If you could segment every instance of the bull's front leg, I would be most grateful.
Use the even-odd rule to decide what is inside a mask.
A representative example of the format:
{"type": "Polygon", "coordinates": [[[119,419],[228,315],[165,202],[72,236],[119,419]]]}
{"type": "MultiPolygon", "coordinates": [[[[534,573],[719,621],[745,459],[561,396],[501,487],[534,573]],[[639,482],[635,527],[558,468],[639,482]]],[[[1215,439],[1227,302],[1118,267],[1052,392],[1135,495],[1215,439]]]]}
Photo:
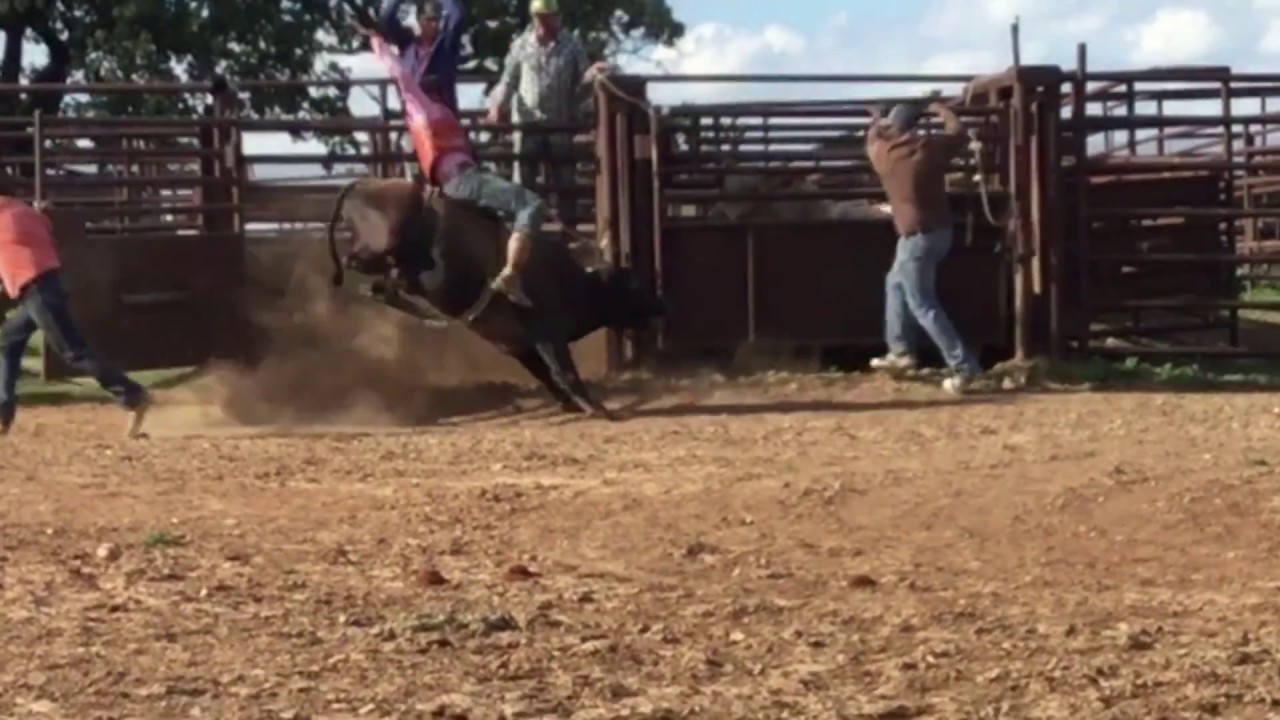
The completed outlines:
{"type": "Polygon", "coordinates": [[[537,350],[530,349],[513,356],[550,394],[564,412],[578,413],[583,411],[575,400],[555,379],[550,368],[537,350]]]}
{"type": "Polygon", "coordinates": [[[589,415],[601,417],[611,420],[616,420],[617,416],[591,395],[581,377],[566,342],[542,342],[535,345],[536,351],[549,368],[552,378],[583,411],[589,415]]]}

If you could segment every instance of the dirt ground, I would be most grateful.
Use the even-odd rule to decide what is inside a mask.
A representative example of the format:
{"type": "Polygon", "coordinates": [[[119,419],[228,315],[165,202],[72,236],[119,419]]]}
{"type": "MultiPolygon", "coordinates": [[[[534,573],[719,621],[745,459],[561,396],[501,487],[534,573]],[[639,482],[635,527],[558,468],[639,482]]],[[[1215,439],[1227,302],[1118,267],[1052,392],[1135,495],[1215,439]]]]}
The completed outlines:
{"type": "MultiPolygon", "coordinates": [[[[606,398],[627,417],[617,424],[564,417],[524,384],[514,364],[463,334],[314,297],[261,316],[275,345],[254,371],[216,369],[201,382],[163,393],[142,441],[124,441],[119,411],[107,406],[23,407],[14,434],[0,442],[0,718],[292,718],[1145,718],[1280,717],[1280,493],[1280,399],[1273,394],[991,392],[956,400],[936,389],[867,375],[770,374],[741,382],[709,377],[613,381],[606,398]]],[[[576,349],[587,375],[599,377],[602,346],[597,338],[576,349]]]]}
{"type": "Polygon", "coordinates": [[[27,409],[0,455],[0,716],[19,718],[838,718],[1048,718],[1271,717],[1280,712],[1280,520],[1276,475],[1280,402],[1273,394],[997,393],[955,401],[936,390],[857,375],[619,386],[609,396],[631,416],[620,424],[561,418],[540,399],[514,390],[487,411],[402,427],[216,428],[176,396],[156,414],[150,441],[123,442],[118,411],[102,406],[27,409]]]}

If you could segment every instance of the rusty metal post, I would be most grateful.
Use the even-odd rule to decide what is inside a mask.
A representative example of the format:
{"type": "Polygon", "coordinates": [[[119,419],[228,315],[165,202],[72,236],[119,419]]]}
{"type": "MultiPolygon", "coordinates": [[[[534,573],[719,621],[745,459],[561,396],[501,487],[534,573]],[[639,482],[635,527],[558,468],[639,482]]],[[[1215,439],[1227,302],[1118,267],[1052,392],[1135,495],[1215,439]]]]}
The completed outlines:
{"type": "Polygon", "coordinates": [[[749,226],[746,230],[746,266],[745,301],[747,332],[746,344],[748,348],[753,347],[757,339],[757,283],[755,229],[749,226]]]}
{"type": "Polygon", "coordinates": [[[230,190],[230,201],[234,208],[232,212],[232,231],[238,235],[244,243],[245,227],[247,223],[245,203],[246,195],[246,177],[247,165],[243,148],[243,132],[241,126],[237,123],[227,127],[229,135],[225,156],[233,184],[230,190]]]}
{"type": "Polygon", "coordinates": [[[1137,131],[1132,121],[1137,114],[1136,99],[1136,83],[1133,81],[1128,81],[1126,88],[1126,101],[1128,117],[1130,120],[1128,131],[1128,151],[1131,156],[1135,156],[1138,154],[1137,147],[1137,131]]]}
{"type": "Polygon", "coordinates": [[[33,188],[33,201],[38,203],[44,201],[44,143],[43,118],[42,112],[37,109],[33,115],[33,188]]]}
{"type": "MultiPolygon", "coordinates": [[[[1103,132],[1104,142],[1104,149],[1107,153],[1111,153],[1114,149],[1113,131],[1110,127],[1108,122],[1107,127],[1103,132]]],[[[1111,105],[1104,101],[1101,102],[1102,110],[1103,118],[1110,120],[1111,115],[1111,105]]]]}
{"type": "Polygon", "coordinates": [[[1088,144],[1089,130],[1087,115],[1087,46],[1081,42],[1077,47],[1077,65],[1074,80],[1072,119],[1073,123],[1076,161],[1075,170],[1075,229],[1077,288],[1076,311],[1078,315],[1074,324],[1083,352],[1086,348],[1092,315],[1090,293],[1090,221],[1088,203],[1090,178],[1088,144]]]}
{"type": "MultiPolygon", "coordinates": [[[[647,82],[641,78],[620,77],[615,80],[630,99],[623,104],[631,131],[628,162],[630,173],[627,180],[630,207],[628,235],[631,246],[631,263],[635,269],[637,278],[647,289],[656,294],[661,294],[657,261],[661,241],[654,223],[655,217],[654,205],[661,202],[661,189],[654,181],[656,159],[653,155],[655,133],[659,129],[652,126],[653,117],[647,108],[635,103],[647,103],[647,82]]],[[[653,332],[638,332],[633,334],[633,361],[651,360],[659,343],[653,332]]]]}
{"type": "MultiPolygon", "coordinates": [[[[618,265],[622,263],[622,252],[620,244],[619,205],[622,200],[618,190],[619,157],[618,148],[618,118],[615,105],[617,101],[600,82],[595,85],[596,130],[596,216],[595,221],[598,244],[609,264],[618,265]]],[[[607,334],[606,353],[606,371],[610,373],[618,371],[624,364],[623,334],[610,329],[607,334]]]]}
{"type": "MultiPolygon", "coordinates": [[[[611,264],[635,267],[638,280],[656,293],[655,246],[657,242],[654,225],[656,214],[652,204],[659,202],[654,174],[656,170],[653,156],[655,143],[650,113],[635,102],[644,103],[647,91],[646,82],[641,78],[623,76],[610,78],[610,84],[628,97],[624,98],[603,83],[597,84],[597,229],[606,234],[611,264]]],[[[647,359],[656,345],[655,338],[645,333],[636,333],[628,353],[621,334],[610,331],[609,356],[609,371],[619,370],[626,362],[647,359]]]]}
{"type": "MultiPolygon", "coordinates": [[[[1159,128],[1156,134],[1157,155],[1163,157],[1165,154],[1165,143],[1166,135],[1163,128],[1159,128]]],[[[1157,115],[1163,119],[1164,114],[1164,100],[1162,98],[1157,101],[1157,115]]]]}
{"type": "Polygon", "coordinates": [[[598,244],[608,263],[615,264],[620,262],[620,250],[618,246],[618,230],[616,226],[618,198],[616,178],[618,169],[617,147],[615,137],[617,122],[614,105],[615,100],[602,84],[596,84],[595,89],[596,127],[596,216],[595,221],[598,244]]]}
{"type": "MultiPolygon", "coordinates": [[[[1224,127],[1223,146],[1224,161],[1229,162],[1235,157],[1235,137],[1232,88],[1229,78],[1221,82],[1224,127]]],[[[1224,278],[1229,301],[1239,300],[1241,290],[1236,267],[1224,262],[1223,267],[1224,278]]],[[[1227,253],[1234,255],[1237,250],[1236,234],[1237,228],[1235,219],[1229,219],[1222,225],[1227,253]]],[[[1233,347],[1238,347],[1240,342],[1239,331],[1239,308],[1228,308],[1229,326],[1229,344],[1233,347]]],[[[1226,206],[1231,207],[1235,201],[1235,170],[1227,169],[1224,174],[1224,193],[1226,206]]]]}
{"type": "Polygon", "coordinates": [[[1012,133],[1009,139],[1011,147],[1010,159],[1012,164],[1010,190],[1014,227],[1014,253],[1015,331],[1014,335],[1015,359],[1025,361],[1032,356],[1035,307],[1032,263],[1034,255],[1031,245],[1031,229],[1028,216],[1030,200],[1029,165],[1029,110],[1026,90],[1020,78],[1015,78],[1012,92],[1011,123],[1012,133]]]}
{"type": "MultiPolygon", "coordinates": [[[[662,116],[656,108],[650,106],[649,115],[649,122],[651,166],[652,222],[651,229],[652,237],[653,291],[662,298],[664,286],[662,245],[664,218],[666,206],[663,195],[665,184],[663,180],[664,165],[670,149],[667,139],[662,116]]],[[[657,351],[663,349],[663,333],[659,332],[656,339],[657,351]]]]}
{"type": "MultiPolygon", "coordinates": [[[[44,201],[44,137],[42,112],[38,109],[33,113],[32,124],[33,154],[33,203],[38,204],[44,201]]],[[[41,379],[46,382],[52,380],[57,374],[57,369],[54,363],[57,356],[51,347],[50,340],[47,334],[42,334],[41,345],[41,379]]]]}
{"type": "Polygon", "coordinates": [[[1045,159],[1042,166],[1048,170],[1043,175],[1042,205],[1043,237],[1042,241],[1045,248],[1048,280],[1049,344],[1050,356],[1054,359],[1063,359],[1066,354],[1069,325],[1064,319],[1063,297],[1066,275],[1064,271],[1064,242],[1063,215],[1061,209],[1063,192],[1061,138],[1061,87],[1052,86],[1041,89],[1042,149],[1045,159]]]}
{"type": "MultiPolygon", "coordinates": [[[[1259,218],[1255,215],[1250,215],[1245,222],[1244,229],[1244,247],[1239,249],[1245,254],[1251,254],[1255,251],[1259,238],[1259,218]]],[[[1242,200],[1242,206],[1247,211],[1252,211],[1256,208],[1254,179],[1258,174],[1250,170],[1246,170],[1244,174],[1242,200]]],[[[1246,165],[1253,165],[1253,151],[1256,144],[1256,138],[1247,126],[1243,135],[1243,159],[1246,165]]],[[[1252,265],[1246,265],[1246,278],[1243,283],[1246,290],[1252,290],[1254,286],[1253,278],[1257,268],[1252,265]]]]}

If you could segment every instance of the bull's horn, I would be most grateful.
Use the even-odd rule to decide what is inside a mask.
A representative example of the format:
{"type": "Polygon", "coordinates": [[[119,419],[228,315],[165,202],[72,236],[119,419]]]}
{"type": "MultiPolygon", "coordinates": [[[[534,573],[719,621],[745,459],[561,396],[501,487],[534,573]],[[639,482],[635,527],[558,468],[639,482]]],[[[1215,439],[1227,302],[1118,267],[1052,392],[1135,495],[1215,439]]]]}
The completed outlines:
{"type": "Polygon", "coordinates": [[[337,224],[341,219],[343,206],[347,196],[361,180],[356,178],[343,187],[335,202],[327,230],[327,238],[331,260],[335,269],[331,280],[334,287],[342,287],[344,279],[344,268],[336,246],[336,237],[335,233],[337,224]]]}

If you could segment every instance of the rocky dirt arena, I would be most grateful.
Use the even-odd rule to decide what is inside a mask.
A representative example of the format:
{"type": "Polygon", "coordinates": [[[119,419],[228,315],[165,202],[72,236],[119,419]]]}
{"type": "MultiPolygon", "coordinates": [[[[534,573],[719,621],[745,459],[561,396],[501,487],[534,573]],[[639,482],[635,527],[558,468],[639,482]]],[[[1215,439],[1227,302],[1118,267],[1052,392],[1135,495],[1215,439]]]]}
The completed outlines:
{"type": "Polygon", "coordinates": [[[1007,393],[953,400],[930,388],[851,375],[672,384],[638,395],[620,388],[609,399],[633,414],[622,424],[560,419],[535,398],[515,398],[520,406],[422,427],[277,431],[199,427],[171,407],[157,414],[151,441],[124,443],[117,411],[102,406],[31,409],[0,452],[0,716],[84,718],[679,718],[1045,718],[1270,717],[1280,710],[1280,574],[1276,463],[1280,463],[1280,400],[1271,394],[1007,393]]]}
{"type": "Polygon", "coordinates": [[[865,375],[774,375],[739,381],[710,378],[614,382],[607,399],[630,416],[619,424],[566,418],[526,388],[463,377],[493,358],[453,342],[411,348],[399,332],[357,317],[326,318],[323,332],[289,334],[254,373],[225,372],[163,395],[144,442],[124,442],[119,411],[100,405],[27,408],[0,449],[0,717],[7,718],[1071,718],[1265,718],[1280,715],[1280,477],[1280,400],[1272,393],[992,392],[957,400],[934,388],[865,375]],[[405,366],[428,356],[432,368],[405,366]]]}

